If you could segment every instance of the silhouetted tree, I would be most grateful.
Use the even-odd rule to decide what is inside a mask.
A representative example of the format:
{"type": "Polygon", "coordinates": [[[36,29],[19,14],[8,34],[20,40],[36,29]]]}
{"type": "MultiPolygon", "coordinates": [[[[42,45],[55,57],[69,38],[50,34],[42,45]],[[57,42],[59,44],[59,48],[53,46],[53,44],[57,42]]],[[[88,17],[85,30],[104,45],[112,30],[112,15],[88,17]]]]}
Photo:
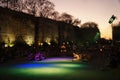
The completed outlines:
{"type": "Polygon", "coordinates": [[[59,12],[57,11],[53,11],[51,14],[50,18],[54,20],[59,20],[59,12]]]}
{"type": "Polygon", "coordinates": [[[12,1],[10,0],[0,0],[1,6],[3,7],[7,7],[8,9],[9,5],[9,1],[12,1]]]}
{"type": "Polygon", "coordinates": [[[0,0],[0,6],[5,7],[18,11],[20,11],[35,15],[43,17],[47,17],[48,18],[51,14],[52,16],[52,14],[54,11],[54,4],[48,0],[0,0]]]}
{"type": "Polygon", "coordinates": [[[71,24],[75,26],[77,26],[82,22],[78,19],[74,19],[73,16],[67,13],[62,13],[60,16],[59,12],[55,11],[54,8],[55,5],[51,2],[48,0],[0,0],[0,6],[10,8],[10,9],[18,11],[23,12],[37,16],[48,18],[55,19],[53,20],[63,21],[67,23],[71,24]]]}
{"type": "Polygon", "coordinates": [[[10,8],[14,10],[17,9],[17,4],[18,0],[9,0],[10,8]]]}
{"type": "Polygon", "coordinates": [[[54,11],[54,4],[51,2],[47,0],[25,0],[24,2],[27,12],[31,14],[43,17],[48,17],[51,13],[53,9],[54,11]]]}
{"type": "Polygon", "coordinates": [[[61,16],[59,16],[58,20],[63,21],[69,24],[71,24],[75,26],[78,26],[81,22],[78,18],[76,19],[77,18],[73,19],[75,18],[71,15],[67,13],[62,13],[61,16]]]}
{"type": "Polygon", "coordinates": [[[41,6],[40,11],[39,13],[41,17],[49,17],[54,10],[54,4],[51,2],[47,0],[45,1],[44,1],[43,5],[41,2],[41,6]]]}
{"type": "Polygon", "coordinates": [[[83,24],[82,23],[81,28],[92,28],[98,30],[98,24],[97,24],[94,22],[87,22],[83,24]]]}
{"type": "Polygon", "coordinates": [[[25,8],[26,10],[26,5],[24,4],[24,0],[16,0],[16,1],[13,7],[11,7],[12,9],[20,12],[24,12],[25,8]]]}
{"type": "Polygon", "coordinates": [[[16,2],[17,4],[18,0],[0,0],[0,2],[3,4],[0,6],[10,8],[15,8],[16,6],[16,2]]]}
{"type": "Polygon", "coordinates": [[[72,23],[74,26],[79,26],[81,22],[79,19],[74,19],[72,23]]]}
{"type": "Polygon", "coordinates": [[[68,23],[72,23],[72,20],[73,16],[67,13],[62,13],[60,17],[60,20],[65,22],[68,23]]]}
{"type": "Polygon", "coordinates": [[[81,26],[80,32],[81,36],[80,34],[81,39],[83,42],[92,43],[96,42],[96,40],[100,39],[100,32],[98,28],[98,25],[96,23],[92,22],[87,22],[82,25],[81,26]]]}

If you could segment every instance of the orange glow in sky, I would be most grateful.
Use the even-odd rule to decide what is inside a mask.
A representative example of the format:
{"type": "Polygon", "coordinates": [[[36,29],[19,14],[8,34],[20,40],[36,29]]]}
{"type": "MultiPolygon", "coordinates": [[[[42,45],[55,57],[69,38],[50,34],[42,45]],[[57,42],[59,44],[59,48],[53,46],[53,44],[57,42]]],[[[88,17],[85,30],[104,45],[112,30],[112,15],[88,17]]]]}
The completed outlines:
{"type": "Polygon", "coordinates": [[[55,4],[55,10],[61,13],[65,12],[72,15],[76,18],[79,18],[81,21],[83,23],[91,21],[97,23],[98,25],[99,30],[100,28],[101,36],[102,38],[111,39],[112,39],[112,31],[111,26],[108,22],[111,16],[114,14],[117,18],[114,22],[114,23],[118,23],[120,20],[120,0],[49,0],[55,4]]]}

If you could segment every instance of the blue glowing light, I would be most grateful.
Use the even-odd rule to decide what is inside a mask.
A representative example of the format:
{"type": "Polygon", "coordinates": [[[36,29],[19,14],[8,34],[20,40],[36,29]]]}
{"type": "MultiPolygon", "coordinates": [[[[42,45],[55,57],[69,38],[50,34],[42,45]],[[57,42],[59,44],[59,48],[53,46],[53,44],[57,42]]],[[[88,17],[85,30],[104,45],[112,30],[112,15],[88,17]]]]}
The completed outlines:
{"type": "Polygon", "coordinates": [[[48,67],[53,66],[51,64],[47,64],[39,63],[41,64],[35,63],[27,63],[29,64],[24,64],[16,65],[16,68],[37,68],[44,67],[48,67]]]}

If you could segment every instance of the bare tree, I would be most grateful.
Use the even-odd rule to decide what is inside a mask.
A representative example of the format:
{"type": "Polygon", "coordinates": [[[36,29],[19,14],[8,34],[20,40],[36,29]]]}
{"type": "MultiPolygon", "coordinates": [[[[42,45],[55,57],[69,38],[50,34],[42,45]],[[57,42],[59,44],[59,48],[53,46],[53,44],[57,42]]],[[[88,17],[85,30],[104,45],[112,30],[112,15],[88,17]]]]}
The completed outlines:
{"type": "Polygon", "coordinates": [[[0,6],[2,6],[2,0],[0,0],[0,6]]]}
{"type": "Polygon", "coordinates": [[[37,0],[25,0],[23,4],[25,5],[25,10],[30,14],[36,15],[38,9],[37,5],[37,1],[36,3],[37,0]]]}
{"type": "Polygon", "coordinates": [[[18,0],[9,0],[9,8],[15,10],[17,10],[18,6],[17,7],[18,0]]]}
{"type": "Polygon", "coordinates": [[[11,4],[11,9],[21,12],[22,12],[23,9],[24,11],[24,2],[23,4],[24,0],[14,0],[16,1],[12,1],[11,4]]]}
{"type": "Polygon", "coordinates": [[[32,14],[36,16],[47,17],[47,18],[51,16],[54,11],[54,4],[48,0],[0,0],[0,6],[9,8],[17,11],[21,11],[26,12],[30,14],[32,14]]]}
{"type": "Polygon", "coordinates": [[[40,5],[40,9],[39,13],[41,17],[49,17],[54,10],[54,6],[56,6],[51,2],[47,0],[41,0],[43,1],[40,5]]]}
{"type": "Polygon", "coordinates": [[[5,7],[7,7],[8,9],[9,5],[9,1],[11,0],[0,0],[0,1],[2,5],[0,6],[5,7]]]}
{"type": "Polygon", "coordinates": [[[17,10],[18,8],[18,2],[21,0],[0,0],[0,4],[1,2],[0,6],[10,8],[10,9],[17,10]]]}
{"type": "Polygon", "coordinates": [[[52,11],[53,13],[54,8],[54,4],[51,2],[47,0],[25,0],[24,2],[26,10],[28,11],[28,13],[39,16],[44,17],[49,17],[47,16],[51,15],[52,11]]]}
{"type": "Polygon", "coordinates": [[[54,8],[55,5],[51,2],[48,0],[0,0],[0,2],[2,5],[3,6],[11,9],[14,10],[22,12],[25,12],[33,15],[47,18],[51,18],[51,19],[63,21],[67,23],[71,24],[75,26],[77,26],[82,22],[78,19],[74,19],[73,16],[67,13],[62,13],[60,16],[59,12],[55,11],[54,8]]]}

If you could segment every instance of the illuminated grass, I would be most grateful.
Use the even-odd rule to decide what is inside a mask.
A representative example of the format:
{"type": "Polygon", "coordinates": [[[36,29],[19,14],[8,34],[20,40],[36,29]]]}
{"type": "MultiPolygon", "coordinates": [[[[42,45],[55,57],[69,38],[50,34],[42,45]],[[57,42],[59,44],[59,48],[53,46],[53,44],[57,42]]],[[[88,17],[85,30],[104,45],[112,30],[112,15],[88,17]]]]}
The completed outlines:
{"type": "Polygon", "coordinates": [[[11,72],[16,71],[17,71],[17,73],[23,74],[36,75],[40,74],[41,75],[51,75],[60,74],[58,75],[62,74],[66,74],[71,73],[73,69],[70,68],[82,68],[85,66],[83,64],[79,64],[69,63],[54,63],[54,64],[50,62],[51,63],[41,63],[43,62],[39,63],[41,62],[37,63],[25,64],[16,65],[15,68],[12,68],[13,71],[11,72]]]}
{"type": "Polygon", "coordinates": [[[26,75],[26,74],[29,75],[40,75],[38,76],[43,75],[47,75],[45,76],[49,75],[53,75],[64,74],[70,73],[70,70],[62,68],[26,68],[28,69],[21,68],[23,69],[18,69],[16,70],[17,72],[18,73],[26,75]]]}
{"type": "Polygon", "coordinates": [[[60,77],[64,77],[66,75],[70,75],[74,73],[74,70],[75,72],[77,68],[81,69],[85,67],[85,65],[79,63],[73,62],[69,59],[70,60],[65,59],[61,58],[63,59],[51,59],[47,61],[46,60],[44,61],[33,61],[28,63],[18,64],[17,64],[13,66],[6,71],[8,71],[7,73],[15,76],[30,77],[45,77],[43,78],[54,76],[60,77]]]}
{"type": "Polygon", "coordinates": [[[0,78],[1,76],[0,80],[90,80],[88,79],[93,80],[120,80],[119,77],[119,72],[118,72],[114,70],[108,71],[104,71],[96,70],[92,67],[91,69],[91,66],[86,64],[87,63],[75,62],[68,61],[64,60],[66,61],[60,60],[60,61],[58,60],[57,62],[53,60],[54,61],[46,61],[48,62],[42,61],[35,61],[27,63],[10,65],[3,67],[5,66],[0,67],[0,78]]]}

